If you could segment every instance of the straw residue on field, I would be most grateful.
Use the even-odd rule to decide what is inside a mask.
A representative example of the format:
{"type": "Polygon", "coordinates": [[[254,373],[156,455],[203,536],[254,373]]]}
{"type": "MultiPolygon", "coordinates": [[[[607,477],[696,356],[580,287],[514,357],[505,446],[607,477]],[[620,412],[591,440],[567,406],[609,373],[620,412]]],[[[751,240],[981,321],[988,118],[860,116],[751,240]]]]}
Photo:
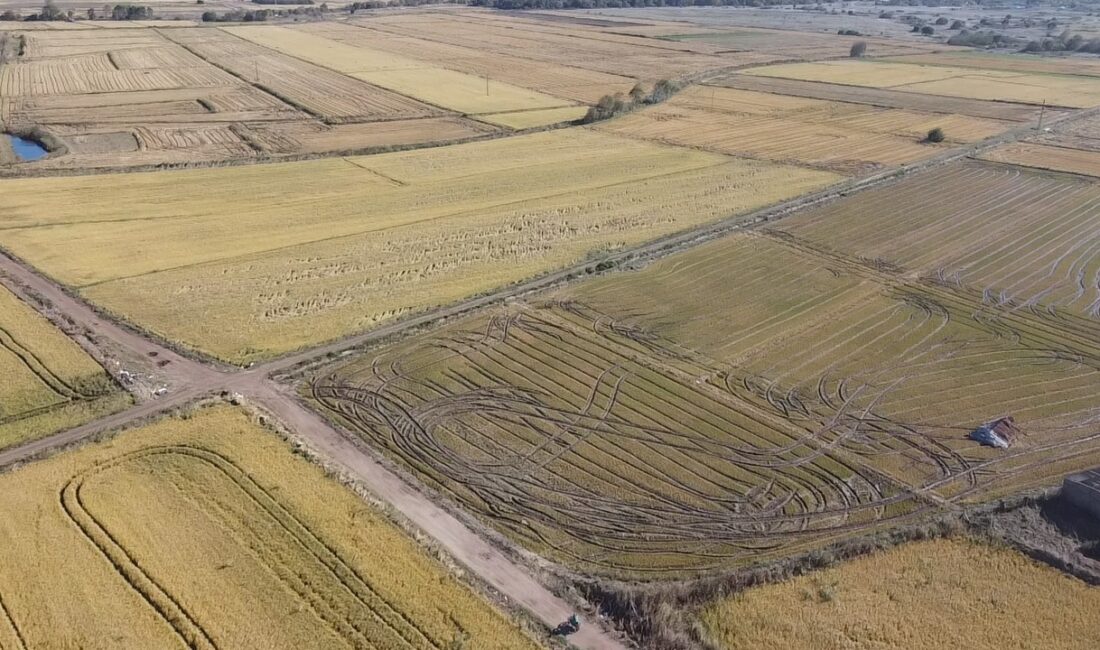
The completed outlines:
{"type": "Polygon", "coordinates": [[[0,242],[40,268],[115,313],[167,337],[227,359],[244,362],[374,327],[397,316],[450,302],[554,269],[594,254],[646,241],[814,190],[839,179],[835,174],[730,158],[716,154],[652,144],[584,130],[568,130],[413,152],[242,168],[132,174],[122,186],[104,185],[102,176],[11,180],[0,183],[0,203],[8,221],[0,242]]]}
{"type": "Polygon", "coordinates": [[[949,647],[995,650],[1010,648],[1042,648],[1052,650],[1074,650],[1100,644],[1100,631],[1095,614],[1100,608],[1100,591],[1011,550],[963,540],[938,540],[912,543],[780,583],[749,590],[705,608],[699,618],[712,645],[723,650],[839,650],[845,648],[904,648],[908,650],[936,650],[949,647]]]}
{"type": "Polygon", "coordinates": [[[348,647],[440,649],[465,646],[498,650],[539,647],[357,496],[293,453],[283,441],[254,425],[243,411],[214,407],[128,431],[109,441],[41,461],[0,477],[0,501],[5,515],[0,525],[0,640],[4,647],[100,647],[107,639],[113,648],[259,648],[348,647]]]}

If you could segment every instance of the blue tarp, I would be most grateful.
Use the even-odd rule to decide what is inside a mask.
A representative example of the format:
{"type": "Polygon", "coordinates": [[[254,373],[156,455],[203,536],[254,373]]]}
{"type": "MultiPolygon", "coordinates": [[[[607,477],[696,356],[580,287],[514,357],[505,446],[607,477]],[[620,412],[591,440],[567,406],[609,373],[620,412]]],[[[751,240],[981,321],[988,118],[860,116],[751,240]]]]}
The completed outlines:
{"type": "Polygon", "coordinates": [[[1009,448],[1009,442],[993,431],[991,426],[985,425],[971,432],[970,439],[974,440],[984,445],[1000,448],[1009,448]]]}

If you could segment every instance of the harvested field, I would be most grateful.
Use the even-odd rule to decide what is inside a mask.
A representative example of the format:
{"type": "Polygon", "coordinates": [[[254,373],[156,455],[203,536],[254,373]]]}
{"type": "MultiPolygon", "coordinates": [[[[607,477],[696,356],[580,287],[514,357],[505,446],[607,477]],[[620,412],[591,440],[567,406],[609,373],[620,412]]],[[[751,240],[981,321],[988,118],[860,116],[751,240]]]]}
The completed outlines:
{"type": "Polygon", "coordinates": [[[985,160],[1008,163],[1028,167],[1100,177],[1100,151],[1094,151],[1032,143],[1023,142],[1010,144],[984,153],[979,157],[985,160]]]}
{"type": "MultiPolygon", "coordinates": [[[[130,26],[125,29],[75,31],[43,31],[27,34],[26,54],[0,72],[0,121],[14,129],[40,128],[59,139],[69,151],[20,166],[20,173],[78,169],[94,170],[161,165],[188,166],[275,156],[351,151],[447,142],[500,132],[502,128],[464,119],[452,112],[262,46],[216,28],[149,29],[130,26]]],[[[563,106],[571,102],[555,99],[546,105],[563,106]]],[[[484,93],[484,81],[474,84],[484,93]]]]}
{"type": "Polygon", "coordinates": [[[522,129],[559,123],[576,121],[584,117],[587,112],[587,107],[579,106],[551,109],[491,114],[479,116],[480,120],[514,129],[522,129]]]}
{"type": "Polygon", "coordinates": [[[592,104],[605,95],[629,91],[636,81],[631,78],[598,72],[569,65],[529,59],[513,53],[488,52],[481,48],[451,45],[423,38],[393,33],[369,26],[376,22],[372,20],[354,27],[342,24],[322,23],[303,25],[299,29],[355,46],[364,46],[425,61],[431,64],[479,77],[508,83],[569,100],[592,104]]]}
{"type": "MultiPolygon", "coordinates": [[[[1095,429],[1100,360],[1095,321],[1058,310],[1025,310],[1008,303],[984,303],[980,289],[907,275],[887,261],[829,251],[813,237],[855,240],[889,229],[879,222],[844,223],[842,218],[865,193],[810,213],[823,230],[803,233],[798,215],[790,230],[728,237],[660,260],[638,272],[611,274],[450,324],[435,332],[379,349],[318,374],[311,395],[328,414],[519,543],[582,572],[628,578],[675,578],[777,557],[915,518],[953,503],[970,503],[1061,480],[1063,473],[1100,462],[1100,436],[1095,429]],[[967,439],[974,427],[1011,413],[1024,433],[1009,451],[996,451],[967,439]]],[[[969,175],[969,164],[936,172],[977,198],[1000,191],[1005,201],[1024,199],[969,175]]],[[[941,188],[914,203],[867,213],[910,215],[952,195],[941,188]]],[[[900,241],[923,247],[919,222],[900,241]]],[[[1068,211],[1056,202],[1039,220],[1068,211]]],[[[899,198],[897,185],[880,193],[899,198]]],[[[1063,232],[1078,228],[1070,216],[1063,232]]]]}
{"type": "Polygon", "coordinates": [[[778,9],[771,7],[761,9],[697,6],[686,9],[676,7],[606,8],[568,12],[581,16],[598,16],[604,18],[638,21],[675,21],[680,24],[680,29],[693,25],[711,29],[717,28],[746,27],[801,32],[800,36],[816,31],[835,35],[838,29],[858,29],[865,34],[889,36],[899,40],[911,39],[914,46],[942,46],[919,41],[910,31],[908,26],[897,21],[886,21],[864,15],[851,16],[844,14],[835,15],[814,11],[778,9]]]}
{"type": "Polygon", "coordinates": [[[944,96],[1035,104],[1046,102],[1053,106],[1084,108],[1100,104],[1100,79],[1062,75],[1018,73],[998,70],[976,70],[971,68],[850,60],[812,63],[786,64],[748,70],[745,74],[898,90],[944,96]]]}
{"type": "Polygon", "coordinates": [[[1068,361],[1034,364],[1042,338],[1012,346],[978,322],[967,322],[965,296],[940,295],[931,286],[892,291],[860,268],[813,257],[776,240],[734,237],[660,263],[639,274],[612,276],[563,291],[546,301],[467,321],[433,335],[371,355],[316,380],[314,397],[362,437],[386,449],[435,486],[482,514],[522,544],[588,572],[657,577],[729,566],[785,554],[926,510],[934,493],[953,499],[975,498],[1006,487],[1051,480],[1047,467],[1027,467],[1036,456],[1059,457],[1063,448],[1100,459],[1100,442],[1088,429],[1100,372],[1068,361]],[[1004,460],[966,439],[967,426],[990,418],[990,403],[998,414],[1008,408],[1037,436],[1004,460]],[[977,395],[950,399],[973,384],[983,387],[977,395]]]}
{"type": "Polygon", "coordinates": [[[287,27],[228,27],[224,30],[244,39],[337,71],[399,93],[439,106],[467,114],[560,107],[569,103],[561,99],[501,82],[488,82],[482,78],[436,66],[414,59],[369,48],[348,45],[332,39],[288,28],[287,27]]]}
{"type": "Polygon", "coordinates": [[[155,29],[132,29],[104,31],[43,31],[27,35],[27,54],[0,71],[0,119],[16,128],[42,128],[65,143],[69,152],[22,166],[28,171],[51,168],[108,168],[127,165],[186,164],[254,156],[256,152],[229,127],[242,121],[291,120],[305,117],[272,96],[242,84],[230,74],[208,64],[181,47],[163,38],[155,29]]]}
{"type": "Polygon", "coordinates": [[[7,219],[0,243],[107,309],[169,338],[233,361],[245,362],[374,327],[399,315],[443,304],[551,270],[597,252],[639,243],[814,190],[839,180],[836,175],[639,142],[586,130],[564,130],[423,151],[242,168],[130,175],[123,186],[106,187],[101,176],[0,181],[0,207],[7,219]],[[226,205],[234,205],[232,220],[224,218],[226,205]],[[204,318],[180,318],[181,313],[204,314],[204,318]]]}
{"type": "Polygon", "coordinates": [[[198,28],[173,30],[164,34],[167,38],[186,47],[205,60],[263,87],[289,103],[324,119],[338,122],[407,119],[440,115],[438,109],[328,69],[298,60],[217,29],[198,28]]]}
{"type": "Polygon", "coordinates": [[[1100,591],[1040,564],[1015,551],[962,540],[939,540],[912,543],[780,583],[749,590],[705,608],[699,619],[714,647],[724,650],[798,650],[866,647],[929,650],[961,646],[978,650],[1002,650],[1006,648],[1048,648],[1052,650],[1069,650],[1100,644],[1100,630],[1092,613],[1100,609],[1100,591]]]}
{"type": "MultiPolygon", "coordinates": [[[[744,90],[877,106],[920,111],[930,113],[947,113],[987,119],[1023,122],[1036,120],[1040,109],[1029,105],[924,95],[918,93],[884,89],[864,88],[826,83],[740,74],[734,74],[709,82],[709,84],[744,90]]],[[[1050,110],[1046,114],[1052,117],[1061,113],[1050,110]]]]}
{"type": "Polygon", "coordinates": [[[970,142],[994,135],[1009,128],[1009,123],[970,117],[881,108],[708,86],[690,88],[662,104],[600,125],[601,130],[643,139],[702,148],[719,152],[817,166],[848,173],[857,173],[881,167],[904,164],[939,154],[944,149],[919,142],[932,127],[942,127],[951,141],[970,142]]]}
{"type": "Polygon", "coordinates": [[[996,54],[987,52],[962,50],[953,52],[942,52],[888,57],[886,61],[924,65],[938,65],[956,67],[967,67],[1014,72],[1100,77],[1100,61],[1086,57],[1040,56],[1021,54],[996,54]]]}
{"type": "Polygon", "coordinates": [[[5,647],[95,647],[107,638],[113,648],[283,648],[326,647],[447,649],[465,639],[472,647],[492,649],[537,648],[514,624],[465,586],[360,498],[290,451],[288,444],[253,424],[245,413],[226,407],[210,407],[184,418],[170,418],[122,434],[113,440],[41,461],[0,477],[4,521],[0,523],[0,590],[4,619],[0,635],[5,647]]]}
{"type": "Polygon", "coordinates": [[[842,254],[880,260],[952,285],[963,286],[980,293],[984,303],[1030,312],[1040,312],[1057,320],[1077,316],[1093,319],[1100,317],[1100,202],[1100,187],[1091,181],[1008,167],[969,162],[917,175],[889,188],[868,191],[818,210],[802,213],[784,222],[783,229],[842,254]]]}
{"type": "Polygon", "coordinates": [[[232,78],[215,68],[197,69],[157,69],[115,68],[107,55],[93,54],[56,59],[43,59],[6,65],[0,71],[0,94],[10,97],[23,96],[65,95],[133,91],[146,91],[193,87],[210,87],[232,84],[232,78]]]}
{"type": "MultiPolygon", "coordinates": [[[[519,19],[486,20],[481,15],[414,16],[393,15],[373,17],[367,24],[373,29],[399,36],[413,37],[509,57],[517,57],[652,82],[662,78],[675,78],[733,65],[759,63],[760,54],[718,56],[716,47],[705,45],[701,49],[692,45],[638,37],[606,34],[577,27],[536,26],[519,19]]],[[[767,60],[775,60],[769,54],[767,60]]]]}
{"type": "Polygon", "coordinates": [[[269,154],[318,153],[348,151],[432,143],[442,143],[487,135],[496,131],[493,127],[470,119],[455,116],[445,117],[328,125],[311,122],[269,123],[251,124],[238,130],[251,144],[269,154]]]}
{"type": "Polygon", "coordinates": [[[129,398],[96,362],[69,338],[5,288],[0,286],[0,430],[0,448],[8,447],[79,425],[123,408],[129,403],[129,398]]]}
{"type": "Polygon", "coordinates": [[[688,43],[706,43],[716,46],[724,54],[731,51],[752,51],[772,54],[776,60],[813,60],[846,56],[855,42],[865,42],[868,46],[868,51],[874,55],[922,53],[927,50],[900,41],[847,36],[815,34],[806,32],[796,33],[781,30],[733,29],[735,30],[666,35],[662,38],[688,43]]]}

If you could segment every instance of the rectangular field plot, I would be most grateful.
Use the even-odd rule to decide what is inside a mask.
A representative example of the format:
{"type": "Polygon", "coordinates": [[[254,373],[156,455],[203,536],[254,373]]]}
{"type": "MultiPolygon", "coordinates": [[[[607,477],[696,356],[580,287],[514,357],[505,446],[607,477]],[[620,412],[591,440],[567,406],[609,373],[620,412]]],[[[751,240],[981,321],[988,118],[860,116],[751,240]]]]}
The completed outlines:
{"type": "Polygon", "coordinates": [[[337,122],[405,119],[441,115],[442,111],[433,107],[331,70],[290,57],[217,29],[198,28],[172,30],[165,33],[166,38],[182,45],[211,63],[262,86],[286,101],[324,119],[337,122]]]}
{"type": "Polygon", "coordinates": [[[703,44],[687,44],[587,30],[582,26],[559,27],[551,25],[532,25],[529,20],[512,18],[488,19],[483,15],[411,16],[394,15],[373,17],[363,23],[370,28],[393,35],[417,38],[509,57],[515,57],[650,82],[663,78],[675,78],[738,64],[764,63],[775,60],[774,55],[755,53],[717,55],[719,48],[703,44]]]}
{"type": "Polygon", "coordinates": [[[568,105],[569,101],[502,82],[494,82],[472,75],[436,66],[419,60],[366,47],[348,45],[333,39],[283,27],[232,27],[225,30],[241,38],[393,91],[439,106],[466,114],[552,108],[568,105]]]}
{"type": "Polygon", "coordinates": [[[73,427],[123,408],[129,400],[102,368],[74,342],[5,288],[0,285],[0,449],[73,427]]]}
{"type": "Polygon", "coordinates": [[[311,383],[312,396],[327,413],[519,542],[577,569],[622,577],[669,577],[750,563],[910,520],[926,511],[1058,480],[1062,471],[1100,461],[1100,437],[1094,426],[1100,383],[1100,346],[1091,323],[981,306],[979,294],[928,282],[907,281],[883,264],[826,253],[783,235],[735,235],[664,259],[640,271],[611,274],[457,323],[326,370],[311,383]],[[1010,451],[995,451],[967,439],[972,428],[1011,413],[1024,433],[1010,451]]]}
{"type": "Polygon", "coordinates": [[[710,86],[690,88],[659,106],[633,113],[600,126],[601,130],[657,141],[703,148],[720,152],[816,166],[853,173],[911,162],[943,153],[941,148],[919,142],[932,127],[942,127],[951,141],[968,142],[991,136],[1010,127],[1008,122],[962,116],[882,108],[710,86]]]}
{"type": "Polygon", "coordinates": [[[1061,146],[1056,146],[1027,142],[1019,142],[1006,145],[983,153],[980,157],[985,160],[1008,163],[1015,165],[1100,177],[1100,151],[1085,150],[1061,146]]]}
{"type": "Polygon", "coordinates": [[[7,219],[0,243],[107,309],[169,338],[226,359],[245,362],[371,328],[400,315],[443,304],[549,271],[596,253],[650,240],[817,189],[840,179],[831,173],[733,159],[720,155],[635,141],[585,130],[565,130],[422,151],[263,166],[129,175],[124,186],[107,187],[100,176],[0,181],[0,209],[7,219]]]}
{"type": "MultiPolygon", "coordinates": [[[[297,29],[355,46],[364,46],[420,60],[459,72],[527,88],[568,100],[592,104],[605,95],[629,91],[636,82],[633,78],[584,69],[579,67],[486,50],[480,47],[454,45],[371,27],[377,21],[373,20],[354,27],[337,23],[314,23],[303,25],[297,29]]],[[[528,49],[517,54],[529,54],[528,49]]]]}
{"type": "Polygon", "coordinates": [[[246,413],[225,407],[208,407],[184,419],[171,418],[122,434],[115,439],[35,463],[0,478],[0,500],[5,516],[0,526],[0,642],[6,647],[96,647],[108,638],[113,648],[330,648],[445,649],[466,638],[473,647],[499,650],[540,647],[358,497],[291,452],[288,444],[252,423],[246,413]]]}
{"type": "Polygon", "coordinates": [[[1092,77],[1019,72],[989,69],[850,60],[810,63],[784,64],[747,70],[745,74],[898,90],[944,96],[1035,104],[1046,103],[1053,106],[1083,108],[1100,105],[1100,80],[1092,77]]]}
{"type": "MultiPolygon", "coordinates": [[[[942,113],[1016,122],[1035,121],[1041,108],[1029,105],[927,95],[913,92],[875,88],[848,86],[836,84],[743,74],[733,74],[709,82],[709,84],[745,90],[877,106],[888,108],[908,109],[930,113],[942,113]]],[[[1053,111],[1048,109],[1047,116],[1054,115],[1053,111]]]]}
{"type": "Polygon", "coordinates": [[[967,287],[983,295],[983,302],[1032,312],[1049,308],[1057,313],[1095,319],[1100,317],[1100,255],[1100,187],[1091,181],[1020,168],[968,162],[913,176],[899,184],[862,193],[818,210],[805,212],[783,222],[783,230],[847,255],[881,260],[949,284],[967,287]]]}
{"type": "Polygon", "coordinates": [[[1029,55],[997,54],[979,51],[962,50],[954,52],[943,52],[907,55],[889,57],[884,60],[893,62],[958,67],[970,67],[983,69],[1046,74],[1057,74],[1081,76],[1100,76],[1100,62],[1082,57],[1049,57],[1029,55]]]}
{"type": "Polygon", "coordinates": [[[842,639],[853,647],[905,648],[909,650],[936,650],[950,646],[989,650],[1004,647],[1006,638],[1022,647],[1041,647],[1053,650],[1074,650],[1098,638],[1095,619],[1087,614],[1100,608],[1100,591],[1013,550],[954,539],[910,543],[782,582],[751,589],[713,603],[701,612],[700,619],[715,647],[724,650],[820,650],[824,639],[842,639]]]}
{"type": "MultiPolygon", "coordinates": [[[[450,111],[268,48],[215,28],[150,29],[131,26],[113,30],[45,31],[23,34],[26,52],[14,62],[0,69],[0,121],[12,129],[41,129],[64,145],[43,159],[18,165],[18,171],[83,170],[197,165],[314,153],[367,152],[376,147],[409,146],[482,137],[505,128],[467,119],[450,111]]],[[[563,106],[572,102],[557,99],[547,105],[563,106]]]]}

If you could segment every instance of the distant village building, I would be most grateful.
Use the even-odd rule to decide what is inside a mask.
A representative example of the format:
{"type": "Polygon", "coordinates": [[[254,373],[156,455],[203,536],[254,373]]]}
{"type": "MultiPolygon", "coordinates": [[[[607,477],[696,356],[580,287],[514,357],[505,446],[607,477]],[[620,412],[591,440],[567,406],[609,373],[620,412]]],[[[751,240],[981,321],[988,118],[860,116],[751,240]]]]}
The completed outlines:
{"type": "Polygon", "coordinates": [[[1018,436],[1018,430],[1012,416],[1006,416],[982,425],[970,433],[970,438],[984,445],[1000,448],[1007,448],[1013,444],[1018,436]]]}
{"type": "Polygon", "coordinates": [[[1100,468],[1095,468],[1087,471],[1068,476],[1064,479],[1062,495],[1071,503],[1100,520],[1100,468]]]}

